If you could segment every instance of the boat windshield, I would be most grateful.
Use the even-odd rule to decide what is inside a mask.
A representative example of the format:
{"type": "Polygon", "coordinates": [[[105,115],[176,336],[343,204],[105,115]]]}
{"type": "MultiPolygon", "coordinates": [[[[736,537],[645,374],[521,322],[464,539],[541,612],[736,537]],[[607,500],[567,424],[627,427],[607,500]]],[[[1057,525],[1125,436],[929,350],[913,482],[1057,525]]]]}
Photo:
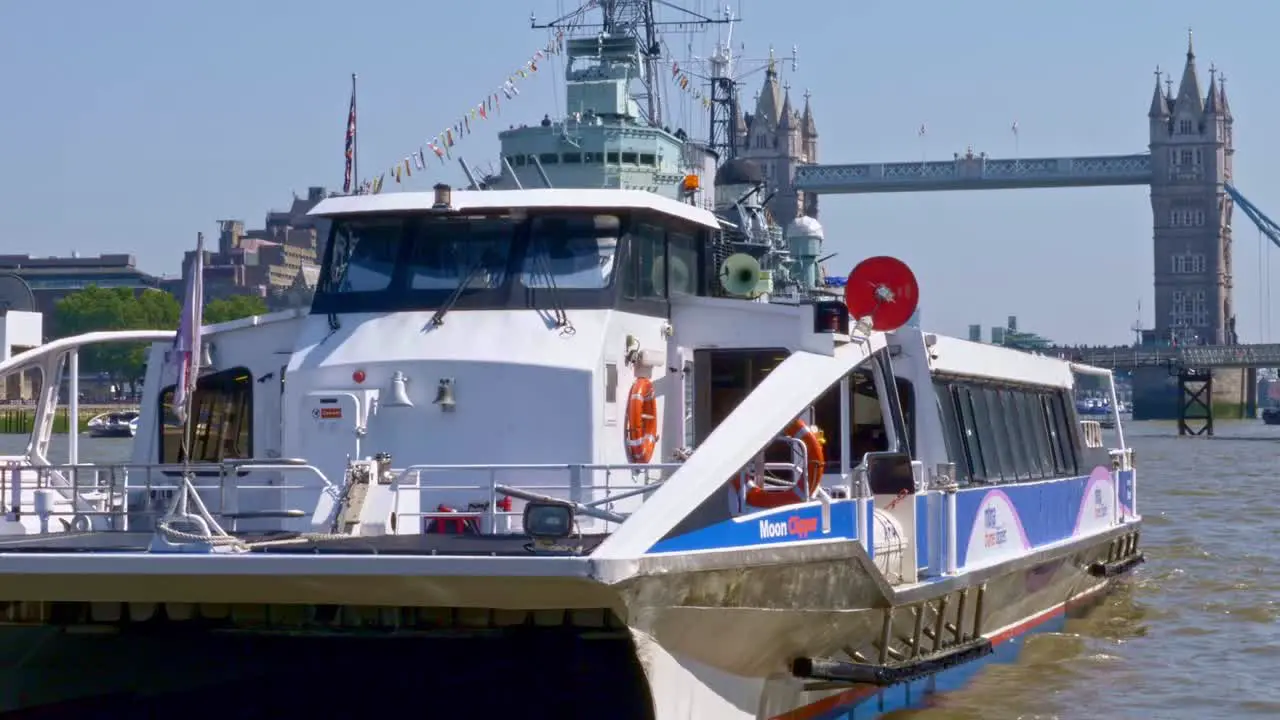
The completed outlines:
{"type": "Polygon", "coordinates": [[[424,223],[417,232],[410,232],[413,239],[407,250],[407,282],[410,289],[452,291],[465,280],[469,289],[491,290],[499,288],[505,283],[516,232],[515,224],[511,219],[478,217],[453,219],[424,223]]]}
{"type": "Polygon", "coordinates": [[[530,307],[546,300],[545,293],[553,292],[565,307],[613,307],[620,243],[628,217],[615,213],[551,211],[541,214],[453,215],[359,216],[335,219],[312,311],[320,313],[382,312],[437,309],[443,306],[477,309],[530,307]]]}
{"type": "Polygon", "coordinates": [[[535,218],[532,222],[529,247],[524,259],[520,281],[527,288],[603,289],[610,286],[613,276],[620,224],[618,217],[611,215],[582,216],[578,215],[554,215],[535,218]]]}

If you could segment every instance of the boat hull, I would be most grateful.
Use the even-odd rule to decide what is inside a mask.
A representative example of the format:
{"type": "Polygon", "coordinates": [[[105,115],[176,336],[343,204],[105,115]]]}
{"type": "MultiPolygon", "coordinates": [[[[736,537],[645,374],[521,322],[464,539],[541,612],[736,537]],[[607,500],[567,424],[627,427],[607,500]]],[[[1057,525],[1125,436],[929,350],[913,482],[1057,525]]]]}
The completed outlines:
{"type": "MultiPolygon", "coordinates": [[[[645,623],[634,599],[628,602],[633,627],[644,624],[641,634],[692,675],[700,677],[709,691],[695,713],[689,706],[696,683],[673,673],[647,668],[658,718],[718,717],[793,720],[842,717],[865,706],[880,706],[897,696],[918,698],[920,688],[942,687],[976,663],[1007,657],[1010,649],[998,649],[1023,634],[1052,623],[1101,595],[1115,579],[1138,563],[1137,522],[1114,530],[1037,551],[1018,559],[881,596],[877,583],[852,584],[851,578],[876,576],[840,568],[857,568],[860,546],[845,563],[835,563],[804,578],[783,564],[752,570],[702,570],[702,588],[714,587],[755,594],[748,608],[654,602],[645,623]],[[904,681],[887,686],[823,683],[815,678],[798,678],[788,669],[796,658],[811,657],[851,663],[850,649],[873,666],[881,656],[904,681]],[[924,664],[947,649],[980,648],[986,644],[990,651],[969,653],[954,667],[928,669],[911,680],[913,659],[924,664]],[[891,654],[879,654],[888,614],[891,654]],[[783,610],[788,597],[796,597],[801,609],[783,610]],[[935,646],[929,632],[942,627],[942,642],[935,646]],[[733,695],[727,689],[736,686],[724,674],[742,683],[733,695]],[[813,582],[817,575],[832,577],[829,583],[813,582]],[[920,644],[919,658],[912,658],[915,642],[920,644]]],[[[680,583],[668,580],[656,585],[678,595],[680,583]]]]}
{"type": "Polygon", "coordinates": [[[136,436],[136,431],[132,428],[126,427],[122,428],[110,427],[102,427],[98,428],[90,428],[89,433],[90,437],[99,438],[132,438],[136,436]]]}
{"type": "MultiPolygon", "coordinates": [[[[295,704],[307,679],[331,671],[335,657],[413,671],[415,692],[433,698],[436,684],[464,682],[466,675],[444,671],[461,666],[492,683],[492,657],[509,658],[511,683],[527,687],[527,717],[566,717],[582,710],[556,697],[588,698],[612,718],[865,718],[965,678],[972,662],[886,686],[823,683],[794,676],[791,662],[802,657],[850,660],[848,649],[874,659],[889,614],[891,645],[910,660],[912,635],[943,620],[945,646],[952,625],[959,642],[988,642],[995,652],[972,658],[979,662],[1006,658],[1017,636],[1055,623],[1073,607],[1101,594],[1137,556],[1137,523],[1130,524],[958,576],[898,589],[885,584],[858,542],[642,558],[629,579],[610,584],[599,581],[588,558],[448,558],[258,554],[252,557],[12,553],[0,561],[8,622],[31,624],[0,629],[13,671],[0,676],[0,712],[65,704],[70,717],[83,698],[132,698],[129,705],[178,698],[292,694],[295,704]],[[607,697],[591,694],[598,687],[614,687],[607,697]]],[[[918,641],[925,659],[933,652],[932,639],[918,641]]],[[[442,684],[438,697],[457,696],[442,684]]]]}

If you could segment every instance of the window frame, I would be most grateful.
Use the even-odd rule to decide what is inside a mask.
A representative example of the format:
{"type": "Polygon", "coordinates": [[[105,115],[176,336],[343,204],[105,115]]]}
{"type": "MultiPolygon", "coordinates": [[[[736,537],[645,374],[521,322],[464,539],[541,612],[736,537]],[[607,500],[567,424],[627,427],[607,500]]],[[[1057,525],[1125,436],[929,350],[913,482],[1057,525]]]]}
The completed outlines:
{"type": "MultiPolygon", "coordinates": [[[[198,378],[191,402],[192,413],[196,420],[189,425],[193,464],[219,464],[229,459],[240,460],[254,458],[254,391],[256,384],[252,371],[248,367],[238,366],[225,370],[207,374],[198,378]],[[196,445],[199,440],[202,451],[208,451],[214,423],[204,422],[204,435],[200,434],[199,416],[207,411],[211,415],[216,411],[225,415],[228,409],[235,409],[237,418],[236,435],[245,446],[238,455],[225,454],[227,435],[219,435],[217,448],[214,453],[196,452],[196,445]],[[230,387],[234,390],[221,397],[232,399],[227,407],[218,408],[208,402],[211,390],[230,387]]],[[[174,427],[167,420],[171,411],[176,385],[171,384],[162,388],[157,400],[157,459],[161,464],[180,464],[186,461],[182,446],[182,432],[166,433],[166,428],[174,427]],[[177,442],[171,460],[168,456],[167,441],[177,442]]],[[[217,471],[203,471],[196,474],[217,474],[217,471]]]]}
{"type": "Polygon", "coordinates": [[[1071,426],[1072,416],[1066,403],[1070,392],[1063,388],[993,382],[966,376],[934,376],[933,384],[943,418],[942,427],[949,460],[957,466],[957,481],[965,480],[969,483],[1017,483],[1077,477],[1081,461],[1081,450],[1071,426]]]}
{"type": "MultiPolygon", "coordinates": [[[[539,208],[529,211],[505,209],[485,212],[466,212],[466,218],[511,217],[515,222],[504,281],[496,287],[466,290],[450,305],[451,309],[519,310],[547,307],[551,300],[547,288],[527,288],[521,280],[525,259],[532,248],[532,225],[539,217],[569,214],[614,215],[619,219],[618,244],[614,258],[614,270],[606,288],[555,288],[555,302],[564,309],[616,309],[656,317],[670,317],[670,292],[665,286],[660,294],[639,298],[635,292],[628,293],[628,283],[638,281],[638,257],[632,235],[635,228],[645,223],[661,230],[661,256],[664,262],[664,285],[669,285],[669,236],[692,237],[696,263],[689,271],[698,296],[708,295],[710,271],[707,266],[711,229],[688,220],[645,209],[603,207],[599,208],[539,208]]],[[[435,311],[448,302],[453,290],[410,288],[408,260],[426,222],[438,216],[426,211],[395,214],[400,223],[400,237],[393,277],[388,289],[368,292],[337,292],[332,289],[332,270],[339,243],[334,242],[349,222],[358,222],[387,215],[367,212],[333,219],[322,263],[322,279],[312,301],[311,314],[340,316],[344,314],[435,311]]]]}

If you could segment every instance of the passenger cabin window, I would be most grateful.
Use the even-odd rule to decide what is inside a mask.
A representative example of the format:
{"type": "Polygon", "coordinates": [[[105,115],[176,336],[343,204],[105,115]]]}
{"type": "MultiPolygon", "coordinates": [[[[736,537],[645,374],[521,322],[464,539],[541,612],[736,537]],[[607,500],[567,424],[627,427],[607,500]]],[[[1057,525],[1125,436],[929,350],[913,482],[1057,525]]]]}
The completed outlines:
{"type": "Polygon", "coordinates": [[[575,309],[618,309],[666,318],[670,296],[705,294],[705,259],[710,229],[674,216],[644,211],[503,210],[485,214],[429,213],[342,217],[334,219],[320,283],[311,307],[314,313],[335,316],[348,313],[438,310],[562,308],[568,313],[575,309]]]}
{"type": "Polygon", "coordinates": [[[789,354],[788,350],[777,348],[756,349],[696,350],[694,354],[694,425],[696,442],[700,443],[734,411],[738,406],[789,354]]]}
{"type": "MultiPolygon", "coordinates": [[[[200,377],[192,398],[190,423],[190,460],[194,463],[215,463],[230,459],[253,458],[252,436],[252,391],[254,383],[251,372],[246,368],[240,367],[200,377]]],[[[182,427],[173,410],[174,385],[170,385],[161,392],[159,403],[162,421],[159,425],[159,463],[181,463],[186,460],[182,440],[182,427]]]]}
{"type": "MultiPolygon", "coordinates": [[[[695,394],[693,401],[696,441],[701,443],[790,353],[781,349],[736,350],[699,350],[695,352],[695,394]]],[[[867,452],[890,450],[889,436],[878,392],[870,369],[856,370],[850,377],[850,466],[857,466],[867,452]]],[[[840,384],[836,384],[813,403],[813,423],[825,437],[824,453],[828,473],[838,473],[841,462],[840,384]]],[[[911,382],[898,378],[896,382],[899,402],[903,411],[908,445],[914,445],[915,421],[915,395],[911,382]]],[[[787,462],[790,458],[790,450],[780,442],[769,446],[766,458],[771,462],[787,462]]]]}
{"type": "MultiPolygon", "coordinates": [[[[886,451],[890,449],[889,435],[876,386],[870,370],[861,370],[851,374],[850,393],[850,467],[857,466],[867,452],[886,451]]],[[[822,430],[826,440],[824,452],[827,463],[827,472],[834,473],[840,469],[842,446],[840,435],[840,408],[839,385],[837,384],[818,399],[814,406],[815,424],[822,430]]],[[[914,447],[914,393],[909,381],[896,377],[897,391],[907,430],[906,443],[914,447]]]]}
{"type": "Polygon", "coordinates": [[[1060,389],[1000,385],[957,379],[939,379],[934,382],[949,457],[956,465],[957,481],[962,484],[1028,481],[1078,476],[1080,463],[1080,448],[1073,426],[1073,414],[1066,392],[1060,389]]]}

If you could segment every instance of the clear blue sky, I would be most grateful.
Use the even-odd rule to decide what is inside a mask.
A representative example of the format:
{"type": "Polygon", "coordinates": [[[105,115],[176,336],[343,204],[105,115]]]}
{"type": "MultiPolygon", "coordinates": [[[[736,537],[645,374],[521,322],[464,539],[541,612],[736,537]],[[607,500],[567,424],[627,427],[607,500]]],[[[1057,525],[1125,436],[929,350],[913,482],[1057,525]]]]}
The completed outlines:
{"type": "MultiPolygon", "coordinates": [[[[172,274],[199,230],[213,235],[219,218],[244,218],[253,225],[309,185],[341,185],[343,135],[351,72],[360,73],[361,171],[366,175],[411,152],[491,92],[546,39],[527,25],[531,10],[545,20],[573,6],[563,0],[470,0],[463,2],[296,0],[111,0],[0,0],[0,57],[5,111],[0,112],[0,252],[46,254],[132,252],[146,271],[172,274]]],[[[1217,6],[1188,0],[950,1],[743,0],[738,35],[750,56],[764,57],[771,42],[785,55],[797,44],[801,66],[787,77],[795,90],[812,89],[824,162],[944,159],[968,146],[1001,157],[1015,152],[1010,123],[1019,122],[1021,156],[1141,152],[1147,147],[1147,109],[1156,65],[1180,72],[1190,25],[1203,73],[1214,62],[1227,73],[1236,126],[1236,185],[1267,213],[1280,217],[1280,100],[1275,93],[1277,5],[1273,0],[1242,0],[1217,6]],[[922,121],[929,127],[925,143],[916,136],[922,121]]],[[[921,278],[925,325],[960,335],[970,321],[992,326],[1017,313],[1023,326],[1067,342],[1126,342],[1141,299],[1146,327],[1151,320],[1151,215],[1145,187],[822,198],[821,214],[837,271],[870,254],[892,253],[911,263],[921,278]]],[[[1235,293],[1243,338],[1280,340],[1280,312],[1261,330],[1258,234],[1237,211],[1235,293]]],[[[529,80],[492,130],[556,113],[562,94],[551,72],[529,80]]],[[[458,147],[472,164],[486,165],[497,153],[496,136],[483,131],[458,147]]],[[[437,166],[408,187],[423,190],[439,179],[460,182],[456,166],[437,166]]],[[[725,1],[689,0],[689,5],[711,13],[725,1]]]]}

